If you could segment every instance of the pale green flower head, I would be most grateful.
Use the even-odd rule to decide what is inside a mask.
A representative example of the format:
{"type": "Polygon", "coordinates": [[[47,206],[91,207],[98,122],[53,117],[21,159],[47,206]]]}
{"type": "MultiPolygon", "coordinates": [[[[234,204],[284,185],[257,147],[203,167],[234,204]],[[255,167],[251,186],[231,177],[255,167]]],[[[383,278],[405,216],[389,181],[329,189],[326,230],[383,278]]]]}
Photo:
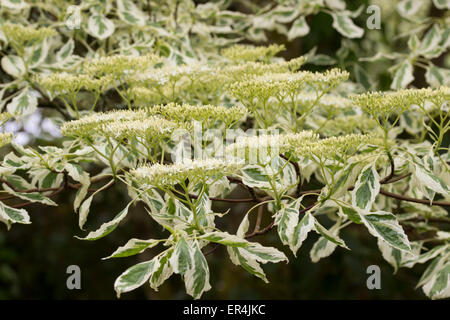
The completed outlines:
{"type": "Polygon", "coordinates": [[[280,52],[285,50],[285,45],[279,45],[275,44],[268,46],[260,46],[244,45],[238,44],[222,50],[222,55],[229,59],[233,61],[268,61],[273,57],[280,52]]]}
{"type": "Polygon", "coordinates": [[[31,26],[25,26],[20,24],[6,23],[0,27],[7,39],[13,43],[21,46],[25,44],[33,41],[40,42],[46,38],[50,37],[56,34],[55,30],[49,27],[35,28],[31,26]]]}
{"type": "Polygon", "coordinates": [[[430,88],[420,89],[404,89],[393,92],[371,92],[353,96],[352,99],[356,104],[360,106],[370,114],[374,116],[382,116],[386,117],[392,114],[397,114],[409,109],[413,104],[421,106],[427,101],[442,102],[449,99],[449,91],[448,87],[444,87],[434,90],[430,88]]]}
{"type": "Polygon", "coordinates": [[[195,120],[204,123],[210,120],[219,120],[226,124],[230,124],[243,118],[247,114],[247,110],[245,108],[236,106],[229,107],[210,105],[198,105],[180,104],[170,103],[166,105],[159,105],[146,108],[146,111],[150,114],[159,114],[163,115],[169,119],[181,122],[195,120]]]}
{"type": "Polygon", "coordinates": [[[96,79],[88,75],[81,74],[57,73],[53,73],[45,76],[39,76],[35,77],[35,81],[43,88],[49,91],[54,94],[60,94],[75,93],[83,89],[88,91],[92,91],[99,92],[104,90],[108,86],[112,83],[113,79],[108,76],[106,76],[96,79]]]}
{"type": "Polygon", "coordinates": [[[161,61],[160,57],[154,54],[147,54],[142,56],[120,55],[116,55],[97,58],[85,62],[84,67],[85,72],[91,75],[97,76],[110,75],[129,75],[144,71],[161,61]]]}
{"type": "Polygon", "coordinates": [[[317,87],[324,91],[336,86],[343,81],[347,80],[349,76],[348,72],[337,69],[331,69],[324,73],[303,71],[292,73],[274,73],[253,77],[247,80],[235,82],[228,87],[231,94],[245,100],[251,101],[255,98],[266,100],[271,97],[291,95],[296,93],[308,85],[317,87]]]}
{"type": "Polygon", "coordinates": [[[128,110],[122,110],[118,111],[114,111],[103,113],[95,113],[88,116],[83,117],[77,120],[70,121],[64,123],[61,129],[62,134],[66,136],[81,137],[88,137],[96,134],[98,129],[104,125],[114,122],[116,123],[121,122],[137,120],[141,120],[147,118],[147,113],[143,110],[138,110],[134,111],[128,110]]]}
{"type": "Polygon", "coordinates": [[[4,112],[0,113],[0,125],[3,124],[7,121],[13,117],[13,115],[7,112],[4,112]]]}
{"type": "Polygon", "coordinates": [[[178,163],[169,165],[155,164],[151,166],[143,166],[130,171],[130,175],[138,182],[156,187],[163,188],[172,187],[178,183],[182,183],[188,179],[191,182],[196,182],[205,180],[211,177],[220,177],[236,173],[242,166],[242,163],[235,161],[227,161],[210,158],[212,159],[196,160],[184,159],[182,163],[178,163]]]}
{"type": "Polygon", "coordinates": [[[315,141],[304,140],[301,142],[291,144],[291,153],[298,157],[312,158],[316,157],[320,159],[334,159],[336,156],[341,157],[346,157],[357,153],[357,152],[361,146],[369,144],[382,144],[383,140],[372,134],[365,135],[361,134],[351,134],[343,136],[332,137],[315,141]]]}
{"type": "Polygon", "coordinates": [[[307,141],[315,141],[319,139],[319,136],[311,131],[303,131],[298,133],[280,134],[266,134],[255,136],[239,137],[235,143],[233,143],[226,147],[225,152],[226,155],[240,159],[243,159],[248,162],[255,163],[267,163],[275,156],[286,153],[291,151],[292,146],[307,141]]]}
{"type": "Polygon", "coordinates": [[[319,120],[318,124],[321,128],[321,133],[327,136],[334,136],[346,134],[357,133],[368,133],[373,131],[377,129],[377,124],[376,119],[370,118],[366,115],[353,115],[349,116],[345,116],[337,117],[333,119],[329,120],[319,120]]]}
{"type": "Polygon", "coordinates": [[[0,133],[0,148],[10,143],[13,139],[13,134],[9,132],[5,132],[7,133],[0,133]]]}
{"type": "Polygon", "coordinates": [[[151,116],[144,119],[125,121],[115,121],[102,124],[97,130],[97,134],[101,134],[107,137],[111,137],[117,140],[127,139],[131,139],[135,137],[147,139],[158,139],[170,136],[175,129],[181,128],[179,124],[157,116],[151,116]]]}

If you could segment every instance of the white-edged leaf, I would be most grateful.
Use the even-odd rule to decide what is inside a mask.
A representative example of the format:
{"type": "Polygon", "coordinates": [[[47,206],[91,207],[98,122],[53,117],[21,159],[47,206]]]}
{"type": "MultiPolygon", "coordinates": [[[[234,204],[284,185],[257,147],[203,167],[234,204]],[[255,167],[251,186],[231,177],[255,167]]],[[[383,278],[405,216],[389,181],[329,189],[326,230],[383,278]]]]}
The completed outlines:
{"type": "Polygon", "coordinates": [[[405,87],[414,80],[413,71],[413,67],[410,61],[409,60],[405,60],[404,62],[397,66],[391,86],[391,89],[397,90],[405,87]]]}
{"type": "Polygon", "coordinates": [[[423,0],[403,0],[397,4],[397,10],[399,14],[405,17],[409,17],[417,13],[422,6],[423,4],[423,0]]]}
{"type": "Polygon", "coordinates": [[[3,6],[6,8],[11,9],[15,11],[17,10],[21,10],[28,7],[29,6],[28,3],[23,0],[1,0],[0,2],[2,6],[3,6]]]}
{"type": "Polygon", "coordinates": [[[158,287],[173,274],[173,270],[170,264],[170,258],[173,253],[173,248],[170,248],[165,251],[156,257],[159,262],[159,266],[154,271],[151,276],[149,280],[150,286],[152,288],[156,291],[158,291],[158,287]]]}
{"type": "Polygon", "coordinates": [[[132,25],[137,25],[141,26],[145,25],[147,18],[143,12],[130,0],[117,0],[117,6],[119,18],[125,22],[132,25]]]}
{"type": "Polygon", "coordinates": [[[26,210],[24,209],[19,209],[10,207],[1,202],[0,203],[0,221],[5,223],[7,226],[8,230],[10,229],[11,225],[11,224],[16,223],[25,224],[29,224],[31,223],[30,218],[26,210]]]}
{"type": "Polygon", "coordinates": [[[249,245],[249,242],[242,238],[235,235],[232,235],[226,232],[215,231],[213,232],[209,232],[197,238],[200,240],[206,240],[210,242],[218,243],[226,246],[239,247],[245,247],[249,245]]]}
{"type": "Polygon", "coordinates": [[[333,25],[332,25],[337,31],[343,35],[348,38],[360,38],[364,35],[364,30],[361,28],[355,25],[353,21],[348,14],[347,14],[343,12],[336,12],[332,14],[333,20],[333,25]]]}
{"type": "Polygon", "coordinates": [[[201,250],[197,241],[193,242],[192,255],[192,265],[190,269],[185,272],[184,277],[186,292],[190,295],[195,299],[201,298],[202,293],[211,289],[209,281],[210,276],[209,269],[206,259],[201,250]]]}
{"type": "Polygon", "coordinates": [[[72,54],[75,47],[75,45],[73,40],[72,38],[70,39],[56,52],[56,60],[60,63],[64,61],[69,58],[72,54]]]}
{"type": "Polygon", "coordinates": [[[398,249],[402,251],[411,252],[411,247],[409,241],[403,229],[400,225],[396,217],[391,213],[383,211],[371,212],[363,211],[359,211],[361,219],[364,224],[372,235],[383,240],[393,247],[398,249]]]}
{"type": "Polygon", "coordinates": [[[7,111],[15,116],[23,116],[28,115],[34,113],[37,109],[37,98],[29,89],[25,89],[17,96],[13,98],[11,102],[6,105],[7,111]]]}
{"type": "Polygon", "coordinates": [[[425,35],[421,42],[418,52],[426,56],[430,54],[433,55],[439,44],[441,40],[441,32],[437,25],[433,25],[433,26],[425,35]]]}
{"type": "Polygon", "coordinates": [[[380,184],[379,182],[380,178],[374,163],[368,165],[363,168],[356,182],[351,194],[352,196],[352,206],[360,208],[364,210],[370,210],[374,201],[380,190],[380,184]]]}
{"type": "Polygon", "coordinates": [[[422,288],[425,294],[430,298],[434,300],[437,299],[442,299],[450,297],[450,261],[447,261],[438,271],[434,273],[430,280],[424,284],[422,288]]]}
{"type": "Polygon", "coordinates": [[[89,18],[88,23],[88,32],[93,36],[98,39],[103,40],[109,37],[114,33],[115,27],[114,22],[101,15],[93,15],[89,18]]]}
{"type": "Polygon", "coordinates": [[[182,236],[177,242],[174,248],[174,251],[170,259],[170,263],[172,267],[174,272],[180,274],[185,274],[186,271],[192,268],[194,263],[192,253],[192,249],[182,236]]]}
{"type": "Polygon", "coordinates": [[[327,257],[332,254],[337,246],[336,244],[321,236],[314,244],[310,252],[310,256],[311,260],[313,263],[317,263],[320,259],[327,257]]]}
{"type": "Polygon", "coordinates": [[[151,248],[157,245],[160,241],[152,239],[148,240],[144,240],[133,238],[128,241],[125,245],[120,247],[113,252],[110,256],[103,258],[103,260],[113,258],[126,257],[138,254],[149,248],[151,248]]]}
{"type": "Polygon", "coordinates": [[[148,281],[153,272],[159,267],[159,263],[158,259],[154,259],[137,264],[129,268],[116,279],[114,286],[116,292],[118,297],[120,297],[121,293],[128,292],[133,290],[141,286],[148,281]]]}
{"type": "Polygon", "coordinates": [[[450,85],[450,70],[442,68],[440,68],[432,64],[426,68],[425,78],[427,82],[430,86],[434,88],[438,88],[442,86],[446,86],[450,85]]]}
{"type": "Polygon", "coordinates": [[[4,182],[2,185],[4,191],[21,199],[24,200],[32,202],[37,202],[45,204],[51,206],[57,206],[57,204],[49,198],[38,192],[16,192],[6,184],[4,182]]]}
{"type": "Polygon", "coordinates": [[[439,9],[446,9],[450,10],[450,0],[433,0],[434,5],[439,9]]]}
{"type": "Polygon", "coordinates": [[[97,230],[90,232],[87,236],[83,238],[79,237],[75,237],[81,240],[90,240],[90,241],[99,239],[107,235],[113,231],[126,216],[128,214],[128,210],[130,206],[133,202],[131,202],[110,221],[103,224],[97,230]]]}
{"type": "Polygon", "coordinates": [[[3,70],[10,75],[16,78],[18,78],[24,75],[26,71],[26,69],[23,61],[19,56],[15,55],[6,55],[8,56],[4,56],[1,60],[1,65],[3,70]]]}
{"type": "Polygon", "coordinates": [[[446,195],[450,192],[448,185],[441,179],[432,172],[423,166],[417,163],[414,163],[415,172],[414,174],[416,178],[422,186],[441,194],[446,195]]]}
{"type": "Polygon", "coordinates": [[[300,37],[304,36],[308,34],[310,30],[310,28],[308,25],[304,16],[299,16],[293,23],[289,31],[287,36],[289,41],[290,41],[298,37],[300,37]]]}

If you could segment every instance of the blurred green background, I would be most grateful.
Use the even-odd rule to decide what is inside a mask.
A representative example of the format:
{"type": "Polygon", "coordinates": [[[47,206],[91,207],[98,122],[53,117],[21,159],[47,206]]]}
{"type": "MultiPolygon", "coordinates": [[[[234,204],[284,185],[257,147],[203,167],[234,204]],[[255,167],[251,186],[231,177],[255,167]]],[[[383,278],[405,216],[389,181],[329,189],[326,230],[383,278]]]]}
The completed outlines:
{"type": "MultiPolygon", "coordinates": [[[[8,233],[4,225],[0,225],[0,299],[115,299],[114,280],[128,267],[152,257],[159,249],[153,248],[140,255],[126,258],[102,261],[101,257],[107,256],[131,238],[152,238],[161,236],[162,229],[151,220],[141,204],[134,207],[119,228],[107,237],[94,242],[78,241],[73,235],[85,235],[78,227],[78,218],[72,207],[74,192],[67,191],[55,199],[60,205],[56,207],[45,207],[38,204],[28,207],[33,223],[29,225],[15,225],[8,233]],[[66,286],[67,275],[66,270],[69,265],[79,265],[82,277],[81,290],[68,290],[66,286]]],[[[347,229],[342,235],[352,252],[337,248],[334,254],[316,264],[310,261],[309,252],[318,235],[311,235],[301,248],[296,259],[286,247],[281,248],[275,231],[253,239],[267,245],[276,246],[285,252],[291,261],[287,264],[263,265],[271,283],[267,284],[231,263],[224,248],[220,248],[207,256],[211,272],[211,290],[203,295],[202,299],[425,299],[423,293],[415,287],[425,266],[417,266],[412,269],[402,269],[393,276],[393,268],[384,261],[378,249],[375,238],[368,235],[364,227],[354,226],[347,229]],[[369,290],[366,285],[367,275],[366,270],[369,265],[378,265],[381,269],[381,290],[369,290]]],[[[283,53],[283,57],[290,58],[304,54],[314,47],[318,48],[317,52],[335,57],[341,46],[343,39],[331,26],[332,18],[324,14],[319,14],[307,20],[312,30],[307,36],[287,43],[285,38],[275,33],[270,35],[270,42],[285,43],[288,50],[283,53]]],[[[128,201],[125,191],[113,188],[95,197],[91,209],[87,229],[94,229],[117,214],[128,201]]],[[[163,284],[157,293],[146,285],[132,292],[122,295],[122,299],[191,299],[186,295],[182,279],[176,274],[163,284]]],[[[234,232],[248,208],[244,206],[235,206],[227,216],[216,220],[225,231],[234,232]]],[[[389,62],[383,62],[371,67],[378,75],[378,88],[388,88],[391,80],[388,74],[389,62]]],[[[359,45],[356,41],[354,51],[350,51],[343,62],[338,59],[338,66],[351,70],[357,62],[359,45]]],[[[349,8],[354,9],[367,1],[347,1],[349,8]]],[[[420,87],[424,85],[423,76],[417,75],[414,85],[420,87]]],[[[361,26],[365,25],[364,20],[367,16],[363,13],[357,22],[361,26]]],[[[236,190],[234,196],[246,196],[242,190],[236,190]]],[[[406,45],[400,41],[398,50],[406,50],[406,45]]],[[[216,210],[224,212],[228,207],[216,206],[216,210]]],[[[305,69],[317,69],[317,66],[307,65],[305,69]]],[[[244,10],[238,4],[231,9],[244,10]]],[[[378,29],[369,32],[383,32],[378,29]]]]}

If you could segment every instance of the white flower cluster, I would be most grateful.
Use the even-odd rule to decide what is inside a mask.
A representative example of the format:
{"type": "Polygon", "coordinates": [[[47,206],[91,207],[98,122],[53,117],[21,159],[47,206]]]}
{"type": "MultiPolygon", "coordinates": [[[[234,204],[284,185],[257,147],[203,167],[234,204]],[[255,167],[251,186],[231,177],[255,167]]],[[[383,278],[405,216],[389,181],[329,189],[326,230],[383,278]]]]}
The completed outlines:
{"type": "Polygon", "coordinates": [[[75,93],[83,89],[90,91],[101,92],[105,90],[111,83],[112,85],[113,80],[110,76],[106,76],[96,79],[88,75],[84,74],[71,74],[63,72],[64,73],[53,73],[49,75],[45,76],[39,76],[35,78],[35,81],[43,88],[55,94],[75,93]]]}
{"type": "Polygon", "coordinates": [[[219,177],[235,173],[243,166],[239,161],[227,161],[216,159],[196,160],[184,159],[183,163],[178,163],[169,165],[155,164],[151,166],[143,166],[130,171],[130,175],[139,182],[149,185],[162,188],[171,187],[188,179],[192,182],[213,177],[219,177]]]}
{"type": "Polygon", "coordinates": [[[198,105],[180,104],[170,103],[166,105],[159,105],[146,108],[147,112],[152,115],[156,115],[158,114],[163,115],[169,119],[181,122],[195,120],[203,123],[211,119],[215,120],[219,120],[227,124],[240,120],[246,115],[247,111],[245,108],[236,106],[230,107],[210,105],[198,105]]]}
{"type": "Polygon", "coordinates": [[[222,55],[231,60],[236,61],[267,61],[278,53],[285,50],[285,46],[281,45],[273,44],[269,46],[260,46],[244,45],[238,44],[222,50],[222,55]]]}
{"type": "Polygon", "coordinates": [[[10,143],[12,143],[11,142],[13,138],[13,134],[8,132],[4,133],[0,133],[0,148],[10,143]]]}
{"type": "Polygon", "coordinates": [[[336,86],[343,81],[347,80],[349,76],[348,72],[337,69],[331,69],[324,73],[304,71],[293,73],[272,73],[254,77],[242,81],[238,81],[228,86],[230,93],[235,96],[246,100],[251,101],[255,98],[266,100],[270,97],[279,96],[283,96],[297,93],[301,89],[308,85],[317,87],[323,91],[336,86]]]}
{"type": "Polygon", "coordinates": [[[132,111],[128,110],[120,110],[118,111],[113,111],[105,113],[95,113],[91,115],[83,117],[78,120],[69,121],[64,123],[61,129],[62,134],[66,136],[78,136],[83,137],[94,135],[99,127],[105,124],[115,122],[130,121],[144,119],[147,117],[146,112],[143,110],[132,111]]]}
{"type": "Polygon", "coordinates": [[[49,27],[35,28],[31,26],[24,26],[20,24],[6,23],[0,27],[0,29],[8,40],[12,42],[17,45],[23,45],[29,42],[34,41],[40,42],[41,41],[56,34],[55,30],[49,27]]]}
{"type": "Polygon", "coordinates": [[[161,61],[160,57],[154,54],[147,54],[142,56],[122,55],[116,55],[97,58],[87,61],[84,65],[84,71],[89,74],[94,76],[113,75],[127,75],[134,74],[137,72],[145,72],[149,68],[161,61]]]}
{"type": "Polygon", "coordinates": [[[266,134],[255,136],[239,137],[236,142],[226,147],[225,152],[226,155],[246,160],[251,163],[265,163],[271,160],[274,156],[288,152],[292,150],[294,146],[298,145],[307,141],[316,141],[319,139],[319,135],[315,134],[311,131],[303,131],[298,133],[280,134],[266,134]]]}
{"type": "Polygon", "coordinates": [[[443,87],[434,90],[430,88],[418,89],[404,89],[393,92],[371,92],[353,96],[353,101],[364,109],[370,114],[374,116],[387,116],[391,114],[404,111],[410,108],[413,104],[418,105],[422,105],[427,101],[431,101],[439,104],[450,99],[450,91],[449,87],[443,87]]]}

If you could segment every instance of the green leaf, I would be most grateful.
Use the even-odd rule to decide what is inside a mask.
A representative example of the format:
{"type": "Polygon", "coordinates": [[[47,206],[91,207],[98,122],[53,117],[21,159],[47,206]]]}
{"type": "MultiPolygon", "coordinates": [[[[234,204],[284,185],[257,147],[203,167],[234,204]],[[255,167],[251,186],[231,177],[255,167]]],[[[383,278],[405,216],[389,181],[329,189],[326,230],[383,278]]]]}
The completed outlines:
{"type": "Polygon", "coordinates": [[[103,40],[109,37],[114,33],[115,27],[114,23],[112,21],[101,15],[91,15],[88,21],[88,32],[93,36],[98,39],[103,40]]]}
{"type": "Polygon", "coordinates": [[[287,36],[289,41],[292,41],[293,39],[307,35],[309,33],[310,29],[306,21],[304,16],[299,16],[293,23],[289,31],[287,36]]]}
{"type": "Polygon", "coordinates": [[[423,285],[422,289],[427,296],[434,300],[437,299],[444,299],[450,297],[450,261],[448,261],[431,277],[430,281],[423,285]]]}
{"type": "Polygon", "coordinates": [[[144,240],[133,238],[128,241],[125,245],[120,247],[109,256],[102,259],[118,258],[121,257],[126,257],[138,254],[149,248],[151,248],[157,245],[160,241],[152,239],[148,240],[144,240]]]}
{"type": "Polygon", "coordinates": [[[114,286],[116,292],[118,297],[120,297],[121,293],[128,292],[133,290],[143,285],[157,269],[159,266],[159,261],[156,259],[152,259],[152,260],[140,263],[133,266],[129,268],[116,279],[114,286]]]}
{"type": "Polygon", "coordinates": [[[346,216],[352,221],[358,224],[362,224],[362,222],[360,216],[358,212],[355,208],[347,206],[341,206],[340,209],[341,213],[346,216]]]}
{"type": "Polygon", "coordinates": [[[409,252],[411,251],[411,247],[408,239],[397,219],[393,214],[385,211],[369,212],[359,211],[362,222],[364,223],[368,230],[372,235],[385,241],[391,246],[400,250],[409,252]]]}
{"type": "Polygon", "coordinates": [[[174,248],[174,251],[170,259],[170,263],[172,267],[174,272],[182,275],[186,273],[190,269],[191,269],[194,263],[192,253],[192,249],[182,236],[177,242],[174,248]]]}
{"type": "Polygon", "coordinates": [[[434,88],[438,88],[442,86],[446,86],[450,84],[450,70],[442,68],[436,67],[436,66],[432,64],[427,67],[425,77],[426,80],[429,85],[434,88]]]}
{"type": "Polygon", "coordinates": [[[137,7],[131,0],[117,0],[117,5],[119,18],[123,21],[129,24],[134,25],[142,26],[145,25],[147,18],[145,14],[139,9],[137,7]]]}
{"type": "Polygon", "coordinates": [[[294,255],[296,255],[296,253],[301,246],[303,242],[307,237],[308,233],[312,230],[315,230],[315,219],[312,215],[310,211],[309,211],[304,214],[302,218],[295,228],[293,236],[293,240],[292,247],[294,255]]]}
{"type": "Polygon", "coordinates": [[[362,169],[354,188],[352,192],[352,204],[354,207],[358,207],[365,210],[370,210],[375,199],[378,194],[380,189],[379,176],[375,167],[375,163],[368,165],[362,169]]]}
{"type": "Polygon", "coordinates": [[[209,268],[206,259],[201,251],[197,241],[193,242],[192,255],[192,266],[186,272],[184,275],[184,279],[187,293],[196,299],[200,298],[203,292],[210,290],[211,288],[209,281],[210,274],[209,273],[209,268]]]}
{"type": "Polygon", "coordinates": [[[21,10],[28,7],[29,5],[23,0],[2,0],[1,3],[5,8],[11,9],[15,11],[17,10],[21,10]]]}
{"type": "Polygon", "coordinates": [[[450,10],[450,0],[433,0],[434,5],[439,9],[446,9],[450,10]]]}
{"type": "Polygon", "coordinates": [[[345,243],[337,234],[338,228],[336,231],[335,226],[333,229],[329,230],[325,229],[316,219],[315,224],[315,228],[316,232],[323,236],[325,238],[329,241],[346,249],[349,249],[345,243]]]}
{"type": "Polygon", "coordinates": [[[249,242],[244,239],[234,235],[232,235],[226,232],[215,231],[213,232],[207,233],[197,238],[200,240],[205,240],[211,242],[218,243],[226,246],[239,247],[245,247],[249,245],[249,242]]]}
{"type": "Polygon", "coordinates": [[[4,182],[2,185],[4,191],[21,199],[24,200],[32,202],[37,202],[45,204],[51,206],[57,206],[57,204],[49,198],[40,193],[36,192],[27,192],[29,193],[21,192],[16,192],[6,184],[4,182]]]}
{"type": "Polygon", "coordinates": [[[121,221],[125,218],[128,213],[129,206],[134,202],[130,202],[125,208],[114,217],[114,219],[101,225],[100,228],[94,231],[90,232],[87,236],[83,238],[79,237],[75,237],[81,240],[89,240],[91,241],[99,239],[107,235],[117,228],[117,227],[121,221]]]}
{"type": "Polygon", "coordinates": [[[415,170],[414,174],[417,180],[422,186],[441,194],[446,195],[450,192],[448,185],[444,181],[422,165],[416,162],[414,164],[415,170]]]}
{"type": "Polygon", "coordinates": [[[8,56],[4,56],[1,60],[1,65],[3,70],[10,75],[16,78],[19,78],[25,74],[26,70],[25,65],[23,61],[19,56],[13,55],[6,55],[8,56]]]}
{"type": "Polygon", "coordinates": [[[11,225],[11,224],[15,223],[26,224],[30,224],[30,218],[26,210],[24,209],[18,209],[10,207],[0,202],[0,221],[5,223],[7,226],[8,230],[10,229],[11,225]]]}
{"type": "Polygon", "coordinates": [[[157,258],[159,262],[159,266],[152,274],[149,281],[151,288],[152,288],[156,291],[158,291],[158,287],[173,274],[173,270],[170,264],[170,258],[173,253],[173,248],[169,248],[161,254],[158,255],[157,258]]]}
{"type": "Polygon", "coordinates": [[[75,46],[74,44],[74,40],[73,39],[69,39],[69,41],[60,48],[56,54],[56,59],[58,62],[62,62],[69,58],[72,54],[75,46]]]}
{"type": "Polygon", "coordinates": [[[404,16],[405,17],[409,17],[417,13],[422,6],[424,1],[420,0],[403,0],[397,4],[397,9],[400,15],[404,16]]]}
{"type": "Polygon", "coordinates": [[[314,244],[310,252],[310,256],[311,260],[313,263],[317,263],[320,259],[327,257],[332,254],[337,246],[336,244],[321,236],[314,244]]]}
{"type": "Polygon", "coordinates": [[[433,27],[427,32],[422,40],[420,47],[418,51],[421,55],[427,56],[431,54],[431,56],[433,56],[441,40],[441,31],[438,27],[437,25],[433,25],[433,27]]]}
{"type": "Polygon", "coordinates": [[[340,33],[344,36],[348,38],[360,38],[364,35],[364,30],[361,28],[355,25],[352,19],[351,19],[347,13],[343,12],[335,12],[332,14],[333,20],[333,28],[334,28],[340,33]]]}
{"type": "Polygon", "coordinates": [[[6,107],[8,112],[16,116],[23,116],[28,115],[34,113],[37,109],[37,97],[29,90],[25,88],[19,95],[12,99],[12,100],[6,107]]]}
{"type": "Polygon", "coordinates": [[[391,86],[391,89],[397,90],[405,87],[414,80],[413,71],[413,67],[410,61],[409,60],[405,60],[404,62],[397,66],[391,86]]]}

